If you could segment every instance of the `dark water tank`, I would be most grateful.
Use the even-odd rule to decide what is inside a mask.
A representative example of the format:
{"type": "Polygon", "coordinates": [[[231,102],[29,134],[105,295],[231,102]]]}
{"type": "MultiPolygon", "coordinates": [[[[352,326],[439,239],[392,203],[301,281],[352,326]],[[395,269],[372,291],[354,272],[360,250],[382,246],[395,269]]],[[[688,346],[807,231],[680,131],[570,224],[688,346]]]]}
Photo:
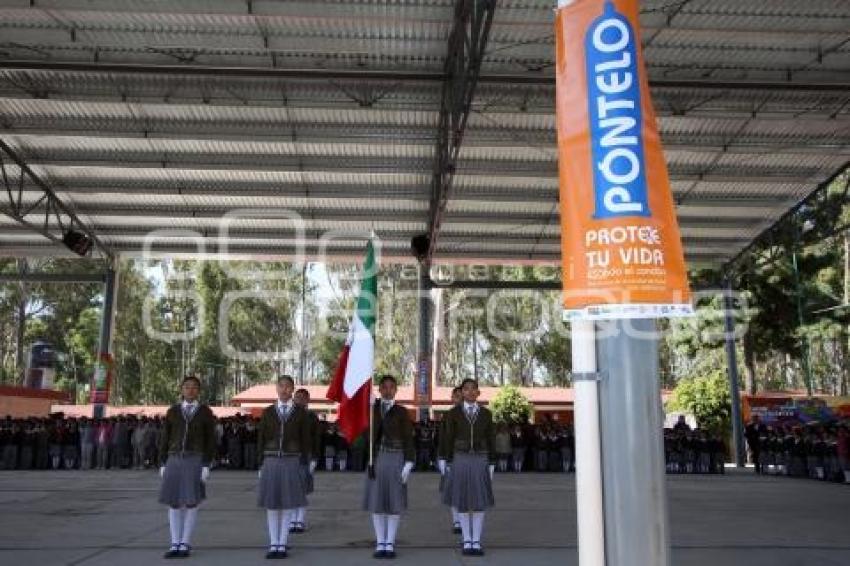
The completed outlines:
{"type": "Polygon", "coordinates": [[[55,368],[56,364],[56,352],[51,343],[39,340],[33,343],[30,348],[29,362],[28,367],[33,368],[55,368]]]}

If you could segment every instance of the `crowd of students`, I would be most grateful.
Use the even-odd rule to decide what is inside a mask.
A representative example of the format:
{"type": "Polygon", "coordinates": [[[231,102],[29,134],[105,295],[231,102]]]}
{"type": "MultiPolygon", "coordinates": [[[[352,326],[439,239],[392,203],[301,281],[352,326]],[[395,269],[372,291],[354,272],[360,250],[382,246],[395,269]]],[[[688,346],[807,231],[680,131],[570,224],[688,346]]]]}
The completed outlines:
{"type": "MultiPolygon", "coordinates": [[[[159,468],[163,419],[159,417],[120,416],[101,419],[54,416],[46,418],[0,419],[0,469],[122,469],[159,468]]],[[[498,471],[574,472],[574,439],[571,427],[552,423],[537,425],[498,425],[495,437],[498,471]]],[[[257,469],[257,419],[247,414],[217,419],[215,428],[216,444],[215,467],[222,469],[257,469]]],[[[318,469],[329,471],[364,471],[368,458],[368,448],[365,434],[350,444],[333,423],[321,419],[319,451],[317,462],[318,469]]],[[[439,435],[439,421],[414,424],[414,438],[417,471],[437,470],[439,435]]]]}
{"type": "Polygon", "coordinates": [[[767,426],[756,415],[745,429],[745,436],[757,474],[780,475],[826,481],[850,483],[850,420],[830,424],[790,425],[767,426]]]}
{"type": "Polygon", "coordinates": [[[667,473],[676,474],[723,474],[725,470],[726,454],[726,446],[722,438],[704,429],[691,429],[682,416],[673,428],[665,428],[664,433],[664,448],[666,469],[667,473]]]}
{"type": "MultiPolygon", "coordinates": [[[[99,419],[53,417],[0,420],[0,469],[124,469],[157,468],[161,465],[159,447],[163,423],[160,417],[121,416],[99,419]]],[[[765,426],[756,417],[746,428],[746,438],[757,473],[809,478],[827,481],[850,481],[850,422],[829,425],[765,426]]],[[[539,424],[497,425],[495,443],[497,472],[573,472],[575,468],[574,439],[572,428],[552,421],[539,424]]],[[[722,439],[704,430],[692,429],[682,421],[663,431],[666,472],[673,474],[723,474],[727,449],[722,439]]],[[[215,465],[219,469],[257,469],[257,420],[247,414],[218,419],[216,426],[217,451],[215,465]]],[[[364,435],[349,444],[333,423],[321,420],[318,469],[329,471],[364,471],[369,451],[364,435]]],[[[415,423],[416,470],[436,471],[439,422],[415,423]]]]}
{"type": "Polygon", "coordinates": [[[0,469],[82,469],[133,468],[150,467],[158,463],[158,446],[161,434],[161,419],[118,417],[106,419],[64,418],[54,416],[46,418],[13,419],[9,416],[0,422],[0,469]]]}
{"type": "MultiPolygon", "coordinates": [[[[119,416],[101,419],[52,417],[48,418],[5,419],[0,424],[0,469],[99,469],[158,468],[163,421],[160,417],[119,416]]],[[[571,427],[549,422],[535,425],[498,425],[495,436],[496,468],[498,472],[573,472],[575,468],[574,437],[571,427]]],[[[247,415],[218,419],[216,425],[216,467],[224,469],[257,469],[257,419],[247,415]]],[[[317,464],[319,469],[327,471],[364,471],[369,457],[365,435],[349,443],[333,423],[322,420],[320,424],[320,443],[317,464]]],[[[686,436],[674,438],[676,447],[668,451],[668,471],[678,473],[703,471],[702,433],[689,431],[686,436]]],[[[420,471],[436,470],[439,438],[439,421],[415,424],[416,469],[420,471]]],[[[711,462],[719,461],[720,450],[710,452],[711,462]]]]}

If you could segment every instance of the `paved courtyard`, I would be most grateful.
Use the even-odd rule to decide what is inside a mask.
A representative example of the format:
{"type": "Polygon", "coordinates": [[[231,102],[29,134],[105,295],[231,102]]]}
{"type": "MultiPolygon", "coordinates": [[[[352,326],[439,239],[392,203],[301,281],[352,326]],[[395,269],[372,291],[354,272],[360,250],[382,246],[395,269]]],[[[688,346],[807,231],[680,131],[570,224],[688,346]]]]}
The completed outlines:
{"type": "MultiPolygon", "coordinates": [[[[674,477],[668,479],[674,566],[847,566],[850,562],[850,487],[800,480],[755,477],[747,471],[722,476],[674,477]]],[[[165,511],[156,501],[158,477],[155,471],[85,472],[0,472],[0,565],[138,566],[168,562],[159,559],[168,541],[165,511]]],[[[425,565],[479,564],[536,566],[577,564],[574,476],[546,475],[496,476],[497,507],[488,517],[484,535],[487,554],[484,558],[462,557],[449,528],[446,511],[438,503],[436,474],[415,474],[411,481],[411,510],[402,522],[397,542],[398,564],[425,565]]],[[[209,487],[210,498],[202,509],[194,543],[196,550],[189,562],[206,566],[269,563],[262,558],[266,542],[264,513],[255,507],[256,475],[246,472],[214,471],[209,487]]],[[[361,474],[318,474],[307,534],[291,536],[293,547],[288,564],[376,564],[372,557],[371,523],[359,507],[362,483],[361,474]]]]}

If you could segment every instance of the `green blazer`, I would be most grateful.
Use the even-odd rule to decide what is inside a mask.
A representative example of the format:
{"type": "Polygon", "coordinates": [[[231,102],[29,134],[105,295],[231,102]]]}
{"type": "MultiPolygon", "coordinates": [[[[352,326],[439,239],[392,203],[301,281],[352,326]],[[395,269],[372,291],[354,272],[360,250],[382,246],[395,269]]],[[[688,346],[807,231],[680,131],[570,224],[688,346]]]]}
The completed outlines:
{"type": "Polygon", "coordinates": [[[188,431],[186,420],[183,415],[182,404],[178,403],[169,408],[165,417],[160,440],[160,461],[164,462],[169,454],[192,453],[199,453],[202,457],[203,466],[209,466],[214,458],[216,451],[215,428],[215,418],[210,408],[206,405],[200,404],[188,424],[188,431]]]}
{"type": "Polygon", "coordinates": [[[471,424],[464,410],[464,404],[460,404],[449,410],[443,418],[444,423],[440,435],[438,452],[441,459],[451,461],[455,453],[462,452],[486,453],[491,463],[495,463],[496,456],[495,449],[495,428],[491,411],[479,405],[477,415],[471,424]]]}
{"type": "Polygon", "coordinates": [[[372,425],[370,432],[376,451],[382,447],[394,450],[403,450],[405,461],[415,462],[414,431],[412,422],[406,408],[396,403],[389,410],[386,415],[382,416],[381,400],[377,400],[373,406],[372,425]]]}
{"type": "Polygon", "coordinates": [[[294,404],[285,423],[281,423],[275,403],[264,409],[257,428],[258,434],[257,444],[258,448],[257,454],[258,464],[262,464],[266,452],[279,452],[283,454],[300,454],[303,462],[307,464],[313,456],[313,438],[311,434],[310,418],[306,410],[294,404]]]}

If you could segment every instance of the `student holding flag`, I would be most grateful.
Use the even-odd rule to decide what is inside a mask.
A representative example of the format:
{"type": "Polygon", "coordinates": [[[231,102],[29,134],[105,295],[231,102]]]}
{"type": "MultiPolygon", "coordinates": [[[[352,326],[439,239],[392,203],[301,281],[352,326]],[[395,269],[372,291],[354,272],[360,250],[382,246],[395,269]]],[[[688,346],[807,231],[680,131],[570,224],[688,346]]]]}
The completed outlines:
{"type": "Polygon", "coordinates": [[[467,378],[461,384],[463,402],[449,410],[444,417],[445,421],[440,440],[438,465],[442,474],[451,465],[451,472],[446,487],[446,500],[461,514],[462,550],[463,555],[483,556],[484,552],[481,544],[485,510],[494,505],[492,482],[495,466],[495,429],[491,412],[476,402],[480,392],[477,380],[467,378]]]}
{"type": "Polygon", "coordinates": [[[287,558],[290,525],[298,508],[306,507],[307,474],[312,475],[316,465],[312,453],[313,439],[310,419],[306,410],[293,401],[294,381],[289,375],[282,375],[276,385],[278,400],[263,411],[258,427],[258,460],[261,468],[258,473],[260,480],[258,498],[258,505],[267,509],[267,521],[270,543],[266,559],[287,558]]]}
{"type": "Polygon", "coordinates": [[[210,408],[199,402],[200,380],[192,375],[184,377],[181,386],[182,402],[171,406],[165,415],[160,446],[160,461],[166,462],[160,469],[161,483],[159,502],[169,506],[168,516],[172,545],[163,557],[170,559],[188,557],[191,552],[191,538],[197,518],[198,506],[205,497],[205,483],[209,477],[210,465],[215,455],[216,446],[214,429],[215,418],[210,408]]]}
{"type": "Polygon", "coordinates": [[[368,240],[360,291],[345,346],[342,350],[336,371],[326,397],[339,403],[337,425],[349,444],[369,428],[369,472],[363,506],[372,513],[376,539],[375,558],[395,558],[394,544],[401,513],[406,507],[406,482],[412,469],[415,455],[412,424],[405,409],[393,403],[397,388],[395,377],[385,376],[380,383],[381,400],[372,407],[374,362],[374,333],[377,299],[377,265],[372,237],[368,240]]]}

